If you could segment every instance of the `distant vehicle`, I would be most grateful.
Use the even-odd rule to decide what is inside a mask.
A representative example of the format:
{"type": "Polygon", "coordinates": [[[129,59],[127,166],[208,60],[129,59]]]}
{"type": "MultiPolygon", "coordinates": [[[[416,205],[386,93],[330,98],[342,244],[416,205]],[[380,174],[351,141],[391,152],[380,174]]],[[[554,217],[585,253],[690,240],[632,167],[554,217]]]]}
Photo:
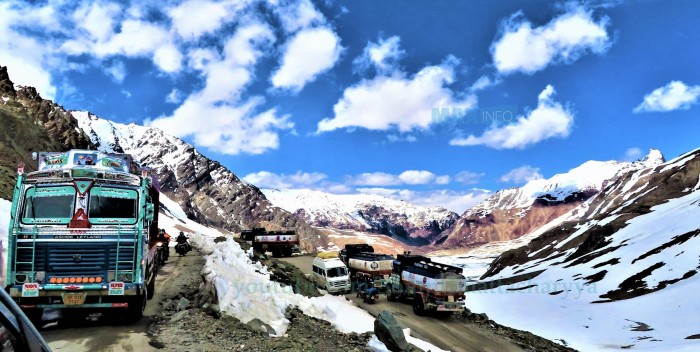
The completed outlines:
{"type": "Polygon", "coordinates": [[[313,280],[316,284],[330,293],[341,293],[350,292],[351,288],[352,288],[347,267],[339,258],[325,255],[321,253],[312,261],[313,276],[313,280]]]}
{"type": "Polygon", "coordinates": [[[27,317],[8,294],[0,289],[0,351],[7,351],[51,352],[50,348],[31,321],[27,317]]]}
{"type": "Polygon", "coordinates": [[[416,315],[422,315],[428,311],[439,312],[446,314],[463,311],[466,286],[466,280],[462,273],[462,269],[457,267],[433,262],[427,257],[416,255],[405,254],[398,256],[393,263],[392,274],[386,286],[386,293],[388,301],[394,301],[400,298],[412,298],[413,310],[416,315]]]}
{"type": "Polygon", "coordinates": [[[254,228],[256,229],[242,231],[241,238],[246,241],[250,241],[255,251],[260,252],[270,251],[274,257],[289,257],[292,255],[294,246],[299,246],[299,236],[293,231],[272,231],[268,232],[263,228],[254,228]]]}
{"type": "Polygon", "coordinates": [[[340,259],[349,267],[351,280],[354,282],[364,281],[368,279],[372,282],[374,287],[383,289],[392,271],[392,264],[395,258],[386,254],[374,253],[374,249],[371,245],[363,244],[347,244],[344,249],[340,251],[340,259]]]}
{"type": "Polygon", "coordinates": [[[159,192],[152,183],[150,172],[139,168],[130,155],[83,150],[72,150],[58,153],[38,153],[38,170],[24,175],[24,166],[20,165],[14,190],[9,227],[6,284],[5,289],[33,322],[39,322],[45,308],[79,309],[84,308],[106,308],[119,310],[119,316],[125,311],[129,320],[136,321],[141,318],[147,300],[153,297],[157,270],[156,255],[157,221],[159,192]]]}

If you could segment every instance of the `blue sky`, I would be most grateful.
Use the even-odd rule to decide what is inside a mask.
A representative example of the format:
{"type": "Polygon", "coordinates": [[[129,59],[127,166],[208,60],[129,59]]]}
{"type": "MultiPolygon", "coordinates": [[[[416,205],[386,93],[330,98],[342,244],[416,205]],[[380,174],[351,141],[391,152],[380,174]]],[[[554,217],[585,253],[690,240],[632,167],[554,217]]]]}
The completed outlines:
{"type": "Polygon", "coordinates": [[[158,2],[1,1],[0,5],[0,65],[6,65],[15,84],[36,86],[42,94],[69,109],[86,110],[115,121],[155,126],[180,137],[247,180],[261,187],[318,189],[335,193],[374,192],[424,205],[441,205],[460,212],[495,190],[522,185],[525,181],[566,171],[588,160],[636,160],[650,148],[658,148],[669,158],[700,146],[697,120],[700,77],[696,62],[700,52],[700,7],[694,1],[601,1],[575,2],[515,1],[239,1],[194,0],[158,2]],[[501,116],[484,122],[484,113],[501,116]]]}

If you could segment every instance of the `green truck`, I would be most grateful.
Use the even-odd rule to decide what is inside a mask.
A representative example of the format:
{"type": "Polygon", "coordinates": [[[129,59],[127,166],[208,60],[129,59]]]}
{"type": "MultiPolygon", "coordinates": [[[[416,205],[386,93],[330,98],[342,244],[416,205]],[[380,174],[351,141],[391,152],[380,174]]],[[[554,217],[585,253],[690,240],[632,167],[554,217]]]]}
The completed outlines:
{"type": "Polygon", "coordinates": [[[18,177],[14,190],[8,234],[5,289],[34,323],[40,322],[44,308],[78,309],[97,308],[113,310],[114,314],[136,322],[142,317],[146,302],[154,295],[157,266],[155,259],[157,245],[159,192],[153,182],[149,170],[139,168],[130,155],[83,150],[73,150],[66,152],[52,152],[32,153],[38,161],[38,170],[25,174],[23,165],[18,166],[18,177]]]}

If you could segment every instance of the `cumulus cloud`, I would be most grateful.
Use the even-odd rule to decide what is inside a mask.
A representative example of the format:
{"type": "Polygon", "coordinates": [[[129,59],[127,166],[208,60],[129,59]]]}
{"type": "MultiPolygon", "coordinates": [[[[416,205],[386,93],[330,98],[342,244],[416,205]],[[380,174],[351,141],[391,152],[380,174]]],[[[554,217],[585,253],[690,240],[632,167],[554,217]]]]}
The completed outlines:
{"type": "Polygon", "coordinates": [[[173,30],[182,38],[186,40],[196,40],[206,34],[210,34],[216,32],[227,21],[231,21],[231,17],[235,15],[235,10],[240,9],[234,6],[234,2],[227,3],[223,2],[199,0],[190,0],[182,3],[175,7],[169,9],[167,13],[171,20],[173,30]]]}
{"type": "Polygon", "coordinates": [[[382,172],[363,173],[346,177],[346,183],[351,185],[372,186],[416,185],[437,184],[448,184],[451,179],[449,175],[438,175],[426,170],[407,170],[397,174],[393,174],[382,172]]]}
{"type": "Polygon", "coordinates": [[[503,126],[494,126],[484,132],[482,136],[478,137],[471,135],[465,138],[455,138],[450,141],[450,145],[459,146],[470,146],[483,145],[497,149],[510,149],[517,148],[521,149],[544,140],[555,137],[563,138],[568,136],[573,126],[574,119],[573,112],[552,99],[556,90],[549,84],[539,95],[537,108],[523,116],[519,116],[513,123],[503,126]]]}
{"type": "Polygon", "coordinates": [[[189,95],[171,116],[163,116],[147,123],[179,137],[193,136],[195,144],[225,154],[237,154],[241,153],[258,154],[279,147],[279,131],[293,128],[288,115],[279,115],[276,108],[258,112],[265,99],[253,97],[245,101],[239,101],[243,89],[251,82],[254,65],[275,40],[269,25],[255,21],[251,21],[237,29],[236,33],[225,43],[221,56],[209,51],[198,51],[193,55],[202,59],[192,65],[202,71],[206,79],[206,84],[202,90],[189,95]],[[201,116],[206,116],[206,123],[202,123],[201,116]]]}
{"type": "Polygon", "coordinates": [[[663,112],[677,110],[688,110],[692,105],[696,104],[700,95],[700,85],[692,86],[688,86],[680,81],[672,81],[664,86],[656,89],[645,96],[643,102],[633,110],[635,113],[644,112],[663,112]]]}
{"type": "Polygon", "coordinates": [[[340,57],[343,48],[340,44],[340,39],[337,34],[328,28],[322,27],[302,30],[289,40],[281,60],[279,68],[272,74],[271,81],[274,88],[288,89],[295,92],[299,91],[308,83],[315,80],[317,76],[333,67],[340,57]]]}
{"type": "Polygon", "coordinates": [[[500,177],[499,181],[517,184],[527,183],[527,182],[544,178],[540,172],[540,168],[535,168],[528,165],[525,165],[512,170],[500,177]]]}
{"type": "Polygon", "coordinates": [[[366,79],[345,89],[342,97],[333,107],[334,117],[324,119],[318,123],[318,132],[327,132],[339,129],[353,127],[360,127],[372,130],[385,130],[396,128],[403,133],[416,129],[427,129],[433,121],[431,112],[434,107],[459,107],[470,111],[476,104],[476,97],[472,95],[461,97],[456,96],[447,86],[455,81],[454,69],[458,62],[455,58],[450,57],[439,65],[425,67],[411,77],[402,72],[394,71],[390,76],[380,75],[372,79],[366,79]]]}
{"type": "Polygon", "coordinates": [[[293,0],[289,1],[281,0],[267,0],[280,20],[284,29],[288,33],[294,33],[301,29],[306,28],[323,25],[327,22],[322,13],[319,12],[310,0],[293,0]]]}
{"type": "Polygon", "coordinates": [[[316,185],[327,178],[326,174],[315,172],[308,173],[299,171],[293,174],[279,174],[267,171],[260,171],[255,173],[251,173],[243,177],[244,180],[261,188],[288,189],[299,188],[305,188],[316,185]]]}
{"type": "Polygon", "coordinates": [[[404,200],[417,205],[432,207],[433,206],[440,206],[460,214],[487,198],[491,195],[491,191],[475,189],[460,191],[445,190],[423,191],[417,191],[406,189],[392,189],[378,187],[380,188],[357,188],[358,192],[370,194],[376,194],[391,198],[404,200]]]}
{"type": "Polygon", "coordinates": [[[359,71],[363,71],[372,66],[376,68],[377,71],[382,73],[389,72],[395,69],[396,62],[405,55],[405,51],[400,48],[400,37],[396,36],[392,36],[391,38],[385,39],[380,38],[377,43],[369,42],[364,49],[363,54],[354,60],[353,63],[359,71]]]}
{"type": "Polygon", "coordinates": [[[126,76],[127,72],[126,68],[123,62],[119,61],[115,61],[112,65],[105,68],[105,72],[117,83],[122,83],[126,76]]]}
{"type": "Polygon", "coordinates": [[[567,12],[553,19],[548,23],[542,26],[533,28],[533,24],[523,17],[522,12],[518,12],[502,23],[499,30],[498,38],[492,45],[490,49],[495,67],[501,74],[508,74],[519,72],[530,74],[541,70],[551,64],[562,63],[572,63],[588,52],[599,54],[606,52],[611,44],[611,39],[608,33],[609,20],[606,16],[596,20],[592,12],[581,7],[573,7],[567,12]]]}

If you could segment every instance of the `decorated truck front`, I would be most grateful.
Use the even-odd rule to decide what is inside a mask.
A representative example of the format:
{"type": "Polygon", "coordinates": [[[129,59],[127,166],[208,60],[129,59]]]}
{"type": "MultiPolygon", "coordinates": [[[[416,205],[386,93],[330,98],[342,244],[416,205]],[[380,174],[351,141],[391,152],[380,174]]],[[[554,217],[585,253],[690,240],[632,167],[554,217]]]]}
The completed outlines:
{"type": "Polygon", "coordinates": [[[251,230],[245,230],[241,232],[241,237],[246,241],[250,241],[255,251],[260,252],[270,251],[274,257],[278,257],[282,256],[289,257],[292,255],[294,247],[299,245],[299,236],[293,231],[267,231],[263,228],[255,228],[251,230]]]}
{"type": "Polygon", "coordinates": [[[463,311],[466,286],[466,279],[462,274],[462,269],[457,267],[433,262],[429,258],[421,256],[405,254],[397,257],[393,264],[392,273],[386,287],[388,300],[394,301],[398,298],[412,298],[414,311],[417,315],[421,315],[428,311],[434,311],[447,313],[463,311]]]}
{"type": "Polygon", "coordinates": [[[73,150],[65,153],[38,153],[39,170],[25,175],[21,166],[14,191],[9,229],[5,289],[32,320],[39,321],[44,308],[112,308],[125,309],[129,319],[138,320],[142,315],[146,300],[153,296],[156,268],[153,259],[155,239],[157,232],[157,216],[158,194],[147,171],[140,171],[128,154],[111,154],[82,150],[73,150]]]}
{"type": "Polygon", "coordinates": [[[374,249],[371,245],[363,244],[347,244],[340,254],[340,258],[346,263],[350,271],[352,280],[356,281],[363,278],[368,278],[373,282],[373,286],[379,288],[384,288],[387,280],[392,272],[392,264],[395,258],[387,254],[374,253],[374,249]]]}

